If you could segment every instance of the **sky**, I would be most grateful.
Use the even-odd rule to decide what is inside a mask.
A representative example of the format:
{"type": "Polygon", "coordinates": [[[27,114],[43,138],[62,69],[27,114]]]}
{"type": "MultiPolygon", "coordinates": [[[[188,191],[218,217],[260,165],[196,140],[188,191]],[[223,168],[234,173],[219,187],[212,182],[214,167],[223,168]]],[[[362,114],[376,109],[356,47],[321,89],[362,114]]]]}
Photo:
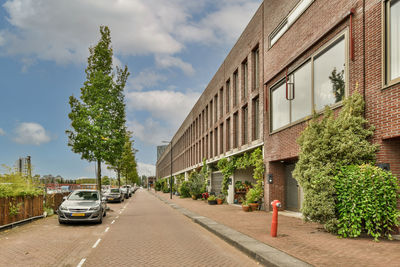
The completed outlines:
{"type": "MultiPolygon", "coordinates": [[[[68,115],[70,111],[69,96],[79,97],[85,78],[85,70],[89,53],[88,48],[95,45],[100,38],[99,27],[104,24],[110,28],[114,55],[113,64],[121,66],[127,65],[130,73],[125,92],[128,129],[133,132],[134,146],[137,150],[138,172],[142,175],[155,175],[156,146],[171,139],[221,64],[260,5],[262,0],[65,0],[0,0],[0,163],[12,167],[19,157],[32,156],[33,174],[46,174],[59,175],[69,179],[81,177],[95,177],[95,164],[82,160],[79,154],[73,153],[67,145],[68,139],[64,131],[71,128],[68,115]]],[[[114,173],[103,167],[103,175],[114,176],[114,173]]]]}

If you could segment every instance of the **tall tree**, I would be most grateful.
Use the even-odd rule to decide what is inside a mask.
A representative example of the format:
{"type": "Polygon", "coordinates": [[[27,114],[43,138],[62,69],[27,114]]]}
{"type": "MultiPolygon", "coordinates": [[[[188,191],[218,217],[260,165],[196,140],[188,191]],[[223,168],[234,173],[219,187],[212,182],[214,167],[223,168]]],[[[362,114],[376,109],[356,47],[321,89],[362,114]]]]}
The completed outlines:
{"type": "Polygon", "coordinates": [[[113,69],[112,61],[113,51],[111,43],[110,29],[106,26],[101,26],[100,31],[101,37],[97,45],[89,48],[90,55],[88,58],[88,65],[85,71],[86,75],[86,80],[81,90],[80,101],[72,95],[69,100],[71,108],[69,115],[71,122],[72,130],[66,130],[69,140],[68,145],[72,147],[72,151],[76,153],[81,154],[81,158],[93,162],[97,162],[97,178],[98,188],[101,189],[101,164],[103,161],[114,162],[117,154],[122,152],[125,141],[125,107],[123,90],[125,86],[129,74],[127,66],[122,69],[117,68],[117,73],[116,78],[113,69]]]}
{"type": "Polygon", "coordinates": [[[131,140],[132,133],[128,131],[126,134],[125,139],[124,149],[123,151],[121,169],[123,174],[125,178],[125,183],[129,183],[127,182],[133,183],[138,182],[138,176],[137,169],[136,156],[135,158],[136,151],[133,147],[133,140],[131,140]]]}

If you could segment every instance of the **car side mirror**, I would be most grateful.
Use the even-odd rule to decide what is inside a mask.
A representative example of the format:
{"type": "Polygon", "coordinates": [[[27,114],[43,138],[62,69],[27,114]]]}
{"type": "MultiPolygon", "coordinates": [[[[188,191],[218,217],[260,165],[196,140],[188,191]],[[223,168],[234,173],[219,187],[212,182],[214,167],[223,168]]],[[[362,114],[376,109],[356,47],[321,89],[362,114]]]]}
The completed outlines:
{"type": "Polygon", "coordinates": [[[64,196],[63,199],[63,201],[67,200],[67,196],[64,196]]]}
{"type": "Polygon", "coordinates": [[[102,202],[105,202],[107,200],[105,199],[107,198],[103,197],[101,198],[102,202]]]}

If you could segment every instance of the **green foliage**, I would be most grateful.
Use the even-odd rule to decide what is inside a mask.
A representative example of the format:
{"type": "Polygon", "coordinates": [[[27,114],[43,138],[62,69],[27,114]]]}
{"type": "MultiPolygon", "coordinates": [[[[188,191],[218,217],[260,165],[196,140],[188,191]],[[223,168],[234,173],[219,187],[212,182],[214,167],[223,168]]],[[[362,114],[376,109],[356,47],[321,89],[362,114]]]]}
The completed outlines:
{"type": "Polygon", "coordinates": [[[20,203],[16,204],[10,201],[9,204],[9,215],[12,216],[10,217],[15,216],[20,213],[20,207],[21,207],[23,203],[20,203]]]}
{"type": "Polygon", "coordinates": [[[261,200],[263,193],[263,188],[261,187],[256,187],[249,189],[249,190],[246,195],[246,199],[247,203],[255,203],[260,200],[261,200]]]}
{"type": "Polygon", "coordinates": [[[358,237],[363,231],[377,239],[383,236],[391,237],[390,233],[393,226],[400,225],[398,220],[400,213],[397,208],[397,202],[400,198],[399,192],[400,188],[398,180],[391,173],[367,164],[367,165],[356,166],[352,165],[343,167],[335,178],[335,187],[337,194],[337,201],[336,205],[338,213],[338,234],[344,237],[358,237]]]}
{"type": "Polygon", "coordinates": [[[131,132],[127,131],[125,137],[125,143],[123,149],[122,157],[120,161],[121,172],[124,176],[126,181],[131,184],[138,183],[139,179],[139,177],[137,171],[137,165],[135,151],[133,147],[133,140],[131,140],[132,134],[131,132]]]}
{"type": "Polygon", "coordinates": [[[163,179],[157,179],[155,183],[155,191],[161,191],[161,190],[163,187],[163,179]]]}
{"type": "Polygon", "coordinates": [[[255,187],[258,188],[257,192],[260,193],[259,199],[261,199],[263,194],[263,188],[262,184],[265,170],[264,165],[262,151],[260,148],[256,148],[251,154],[245,153],[241,156],[236,156],[228,158],[223,158],[219,160],[217,165],[218,169],[222,172],[223,176],[222,187],[222,192],[226,197],[228,188],[228,179],[232,176],[236,169],[245,169],[253,166],[253,177],[256,181],[255,187]]]}
{"type": "Polygon", "coordinates": [[[109,27],[104,26],[100,27],[101,38],[96,46],[89,48],[90,55],[88,59],[88,64],[86,70],[86,80],[81,90],[80,101],[72,95],[69,100],[71,111],[68,115],[71,121],[72,130],[66,130],[69,139],[68,144],[72,149],[72,151],[81,155],[82,159],[97,162],[97,183],[101,186],[101,162],[106,161],[114,164],[116,160],[120,158],[125,141],[125,123],[126,119],[125,112],[124,94],[123,92],[129,73],[127,67],[123,69],[117,68],[116,80],[113,71],[112,59],[113,53],[111,45],[111,39],[109,27]]]}
{"type": "Polygon", "coordinates": [[[204,191],[204,177],[202,174],[195,171],[194,171],[190,173],[189,178],[190,183],[189,184],[190,194],[196,196],[200,196],[204,191]]]}
{"type": "Polygon", "coordinates": [[[373,127],[367,127],[367,121],[363,118],[364,104],[362,97],[359,93],[354,93],[352,96],[344,100],[344,106],[335,120],[332,110],[326,107],[323,118],[319,119],[316,113],[313,118],[297,140],[300,146],[299,159],[294,170],[293,175],[302,187],[304,191],[304,200],[302,210],[305,219],[325,224],[325,228],[329,231],[335,231],[336,220],[335,203],[336,192],[334,178],[340,166],[355,164],[371,163],[375,160],[376,145],[372,145],[367,139],[373,135],[373,127]]]}
{"type": "Polygon", "coordinates": [[[211,171],[206,163],[206,159],[204,157],[203,161],[203,165],[201,169],[199,174],[201,175],[204,180],[204,184],[202,190],[202,192],[208,191],[206,190],[208,183],[209,182],[207,182],[210,175],[211,171]]]}
{"type": "Polygon", "coordinates": [[[163,193],[169,193],[170,191],[170,186],[167,182],[167,178],[165,179],[164,179],[163,183],[163,187],[162,189],[163,193]]]}
{"type": "Polygon", "coordinates": [[[345,94],[345,87],[344,70],[340,71],[342,72],[337,72],[337,70],[335,67],[329,77],[330,81],[331,79],[333,93],[335,96],[336,103],[342,101],[345,94]]]}
{"type": "Polygon", "coordinates": [[[34,196],[43,195],[44,191],[40,187],[40,183],[27,177],[23,177],[20,173],[10,173],[8,174],[0,175],[0,197],[4,197],[27,196],[34,196]]]}
{"type": "Polygon", "coordinates": [[[210,195],[207,200],[210,201],[215,201],[216,200],[216,196],[212,195],[210,195]]]}
{"type": "Polygon", "coordinates": [[[179,190],[180,196],[182,198],[184,198],[191,197],[190,188],[190,182],[188,181],[183,181],[180,186],[178,190],[179,190]]]}
{"type": "Polygon", "coordinates": [[[103,176],[101,180],[102,180],[102,184],[105,185],[110,185],[111,181],[110,183],[110,178],[107,176],[103,176]]]}

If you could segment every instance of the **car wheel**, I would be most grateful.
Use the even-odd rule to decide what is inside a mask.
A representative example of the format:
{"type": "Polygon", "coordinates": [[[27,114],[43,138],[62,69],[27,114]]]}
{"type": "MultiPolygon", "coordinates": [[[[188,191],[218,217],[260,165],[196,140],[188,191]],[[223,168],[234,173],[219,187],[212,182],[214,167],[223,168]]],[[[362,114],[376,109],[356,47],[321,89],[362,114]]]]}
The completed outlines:
{"type": "Polygon", "coordinates": [[[59,221],[58,219],[59,224],[65,224],[65,222],[64,222],[59,219],[59,221]]]}
{"type": "Polygon", "coordinates": [[[100,217],[98,221],[98,224],[102,224],[103,216],[103,212],[102,214],[101,212],[100,217]]]}

